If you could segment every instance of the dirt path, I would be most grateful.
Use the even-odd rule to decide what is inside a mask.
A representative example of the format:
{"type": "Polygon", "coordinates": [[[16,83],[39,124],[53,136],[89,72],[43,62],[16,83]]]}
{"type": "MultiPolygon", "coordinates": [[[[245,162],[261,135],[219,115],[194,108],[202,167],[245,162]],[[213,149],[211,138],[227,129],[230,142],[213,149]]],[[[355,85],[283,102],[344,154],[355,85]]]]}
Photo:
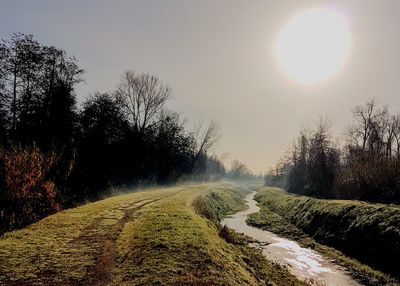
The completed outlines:
{"type": "MultiPolygon", "coordinates": [[[[110,280],[112,272],[116,264],[117,252],[116,253],[115,243],[126,222],[131,219],[133,219],[136,212],[143,207],[158,200],[159,199],[153,200],[140,200],[126,208],[121,208],[124,213],[122,218],[118,220],[118,222],[112,225],[104,235],[83,235],[77,238],[72,244],[78,245],[84,243],[90,243],[97,240],[99,244],[98,257],[95,266],[91,267],[88,271],[90,274],[84,282],[80,280],[79,284],[83,283],[87,285],[106,285],[110,280]]],[[[94,225],[90,226],[90,228],[85,230],[84,233],[93,233],[90,229],[96,228],[98,229],[104,227],[102,224],[103,219],[97,219],[94,225]]]]}
{"type": "Polygon", "coordinates": [[[71,247],[78,247],[83,244],[89,244],[96,242],[99,246],[97,252],[98,252],[96,264],[88,269],[88,275],[84,281],[70,281],[73,283],[66,283],[69,285],[91,285],[95,286],[106,285],[111,281],[113,269],[115,268],[117,262],[118,254],[116,248],[116,241],[127,222],[135,219],[137,212],[146,206],[154,203],[160,200],[180,193],[181,191],[170,194],[157,197],[153,199],[144,199],[128,204],[124,204],[116,209],[123,212],[122,217],[110,227],[108,223],[102,223],[107,220],[112,220],[115,218],[104,217],[96,219],[93,224],[86,228],[81,235],[71,243],[71,247]],[[99,235],[99,230],[104,230],[104,234],[99,235]]]}
{"type": "Polygon", "coordinates": [[[27,228],[19,231],[9,233],[0,238],[0,285],[69,285],[73,286],[84,285],[106,285],[112,280],[113,270],[117,266],[118,252],[116,248],[116,242],[126,223],[136,219],[144,210],[148,206],[166,198],[179,194],[183,189],[167,190],[163,192],[157,190],[148,192],[127,194],[126,196],[116,197],[59,213],[27,228]]]}

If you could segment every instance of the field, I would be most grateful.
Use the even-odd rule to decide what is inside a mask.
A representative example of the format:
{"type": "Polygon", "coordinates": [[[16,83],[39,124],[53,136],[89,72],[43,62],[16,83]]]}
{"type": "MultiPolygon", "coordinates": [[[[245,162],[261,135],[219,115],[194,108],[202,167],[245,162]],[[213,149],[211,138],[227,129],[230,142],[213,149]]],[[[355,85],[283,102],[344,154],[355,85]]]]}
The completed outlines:
{"type": "Polygon", "coordinates": [[[169,188],[162,188],[130,193],[109,198],[98,202],[67,210],[48,217],[24,229],[7,233],[0,237],[0,285],[7,285],[247,285],[303,285],[285,270],[265,260],[260,252],[247,246],[244,238],[237,234],[221,229],[214,223],[195,212],[192,201],[199,196],[211,202],[211,211],[219,217],[244,208],[242,197],[249,191],[249,187],[231,183],[217,183],[185,185],[169,188]]]}
{"type": "Polygon", "coordinates": [[[264,187],[256,194],[256,199],[260,204],[261,212],[250,215],[248,222],[253,225],[273,232],[280,235],[297,241],[304,246],[313,248],[349,269],[353,276],[367,285],[398,285],[394,277],[399,278],[398,258],[400,253],[400,209],[396,206],[376,204],[370,204],[362,202],[337,200],[323,200],[289,194],[280,189],[264,187]]]}

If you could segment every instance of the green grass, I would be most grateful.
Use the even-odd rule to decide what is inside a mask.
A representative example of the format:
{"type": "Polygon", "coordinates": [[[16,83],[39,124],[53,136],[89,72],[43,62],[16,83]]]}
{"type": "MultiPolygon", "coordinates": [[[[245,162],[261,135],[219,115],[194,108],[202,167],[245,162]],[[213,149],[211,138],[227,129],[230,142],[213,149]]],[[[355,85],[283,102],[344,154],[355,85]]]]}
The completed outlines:
{"type": "MultiPolygon", "coordinates": [[[[256,200],[260,203],[261,212],[250,215],[248,222],[253,225],[297,241],[303,246],[312,248],[324,255],[333,259],[339,264],[349,269],[354,277],[367,285],[397,285],[397,281],[385,274],[353,258],[359,258],[358,253],[363,252],[362,258],[369,257],[368,261],[379,259],[384,256],[392,260],[389,269],[395,272],[398,264],[394,254],[398,253],[400,234],[400,210],[396,207],[364,203],[355,201],[331,200],[322,200],[301,196],[293,195],[276,188],[262,188],[256,196],[256,200]],[[378,250],[383,253],[377,254],[378,250]]],[[[383,262],[379,260],[368,264],[385,266],[390,260],[383,262]]]]}
{"type": "Polygon", "coordinates": [[[185,185],[172,188],[157,189],[117,196],[77,208],[64,211],[48,217],[24,229],[7,233],[0,238],[0,285],[241,285],[303,285],[284,269],[265,260],[260,252],[247,246],[244,238],[232,232],[226,240],[227,234],[222,235],[219,226],[195,212],[192,202],[198,196],[207,197],[212,203],[212,208],[219,217],[239,210],[245,207],[241,197],[249,190],[245,187],[231,183],[211,183],[209,184],[185,185]]]}

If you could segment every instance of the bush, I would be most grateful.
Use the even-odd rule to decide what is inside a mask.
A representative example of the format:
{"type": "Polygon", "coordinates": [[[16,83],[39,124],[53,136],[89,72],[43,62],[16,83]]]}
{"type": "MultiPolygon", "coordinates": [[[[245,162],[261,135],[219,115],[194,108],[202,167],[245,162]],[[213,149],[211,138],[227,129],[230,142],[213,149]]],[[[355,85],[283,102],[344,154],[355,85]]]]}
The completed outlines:
{"type": "Polygon", "coordinates": [[[60,209],[60,205],[58,202],[59,196],[54,181],[50,175],[54,166],[58,160],[58,156],[52,152],[44,154],[36,147],[25,148],[19,147],[11,150],[0,149],[0,155],[1,175],[2,179],[0,193],[0,215],[1,221],[0,228],[0,232],[24,226],[60,209]]]}

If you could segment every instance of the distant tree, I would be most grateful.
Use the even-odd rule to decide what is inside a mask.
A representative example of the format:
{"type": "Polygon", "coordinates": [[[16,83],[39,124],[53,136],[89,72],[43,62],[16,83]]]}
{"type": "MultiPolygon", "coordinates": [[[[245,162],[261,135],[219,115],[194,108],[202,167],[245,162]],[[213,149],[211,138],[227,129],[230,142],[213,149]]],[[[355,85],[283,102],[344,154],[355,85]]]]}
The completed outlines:
{"type": "Polygon", "coordinates": [[[268,173],[265,178],[266,184],[275,185],[286,188],[291,192],[301,194],[312,195],[322,197],[332,197],[336,178],[340,167],[340,151],[332,141],[329,129],[330,125],[327,119],[321,117],[313,129],[301,130],[300,134],[289,149],[286,155],[278,163],[275,169],[268,173]]]}
{"type": "Polygon", "coordinates": [[[360,199],[374,201],[388,200],[389,196],[394,202],[399,196],[399,189],[398,184],[400,177],[398,155],[393,154],[393,148],[397,153],[398,147],[398,142],[399,120],[397,116],[390,115],[388,105],[380,106],[376,101],[372,100],[362,107],[355,108],[359,111],[354,114],[353,134],[358,134],[358,142],[363,142],[363,144],[357,144],[357,140],[352,140],[348,141],[345,147],[344,158],[342,166],[342,171],[337,182],[336,192],[339,197],[360,199]]]}
{"type": "Polygon", "coordinates": [[[15,134],[16,120],[17,97],[18,77],[20,70],[19,63],[17,62],[19,47],[15,40],[15,35],[13,35],[10,41],[1,40],[3,41],[2,45],[3,49],[2,57],[2,62],[3,70],[5,71],[4,76],[4,82],[3,89],[4,87],[3,93],[7,101],[5,103],[9,107],[11,111],[12,121],[11,128],[15,134]],[[10,48],[13,47],[14,51],[10,48]]]}
{"type": "Polygon", "coordinates": [[[339,152],[333,147],[329,130],[330,126],[326,119],[320,119],[311,135],[308,159],[307,168],[308,173],[306,194],[316,195],[323,197],[328,197],[332,196],[332,189],[334,182],[336,173],[336,169],[339,163],[339,152]]]}
{"type": "Polygon", "coordinates": [[[78,66],[75,59],[68,57],[64,51],[52,47],[42,46],[30,35],[16,33],[11,35],[10,40],[3,40],[0,46],[0,57],[1,69],[0,74],[1,116],[8,132],[9,137],[15,142],[26,144],[38,143],[41,147],[49,149],[57,145],[62,145],[71,140],[72,134],[66,131],[74,120],[75,98],[73,92],[74,85],[80,81],[83,72],[78,66]]]}
{"type": "Polygon", "coordinates": [[[154,124],[156,124],[167,100],[171,97],[171,89],[160,81],[156,76],[148,74],[137,74],[132,71],[127,71],[122,78],[121,82],[116,90],[115,95],[118,101],[123,107],[125,111],[128,115],[133,126],[137,131],[142,132],[148,127],[154,124]]]}
{"type": "Polygon", "coordinates": [[[305,192],[305,188],[307,184],[308,174],[308,166],[307,166],[309,158],[310,139],[309,130],[302,130],[300,135],[294,143],[290,151],[291,155],[288,163],[289,166],[284,169],[288,171],[288,179],[287,186],[291,192],[303,194],[305,192]]]}
{"type": "Polygon", "coordinates": [[[229,172],[229,176],[234,179],[243,179],[248,178],[252,176],[252,174],[250,170],[247,166],[247,165],[242,162],[238,160],[233,160],[229,172]]]}
{"type": "Polygon", "coordinates": [[[220,136],[218,123],[216,121],[212,120],[206,128],[203,128],[203,124],[200,122],[193,133],[193,144],[194,156],[192,164],[192,169],[194,173],[204,172],[206,168],[206,163],[207,153],[215,144],[218,141],[220,136]]]}
{"type": "Polygon", "coordinates": [[[158,182],[162,183],[175,181],[183,176],[187,175],[190,171],[192,156],[192,139],[185,129],[185,123],[181,121],[180,116],[176,113],[164,110],[160,115],[160,116],[153,140],[154,152],[152,152],[152,161],[156,164],[152,168],[158,173],[157,178],[158,182]]]}
{"type": "Polygon", "coordinates": [[[347,136],[350,144],[355,148],[360,149],[364,152],[368,147],[368,142],[370,142],[370,147],[372,147],[374,142],[378,139],[377,136],[377,128],[388,112],[387,106],[379,107],[376,101],[373,99],[365,104],[364,106],[357,106],[352,110],[354,122],[347,130],[347,136]]]}
{"type": "Polygon", "coordinates": [[[77,144],[76,166],[73,175],[74,186],[78,191],[83,189],[84,193],[79,196],[86,196],[95,197],[109,185],[115,183],[122,174],[119,174],[123,160],[122,155],[124,150],[120,150],[122,143],[128,135],[129,130],[129,126],[117,102],[109,94],[103,94],[97,93],[83,103],[83,108],[79,116],[80,135],[77,144]]]}
{"type": "Polygon", "coordinates": [[[393,128],[393,135],[392,133],[393,138],[393,142],[395,142],[396,158],[400,163],[400,114],[395,114],[397,115],[392,116],[392,119],[391,128],[393,128]]]}
{"type": "Polygon", "coordinates": [[[43,93],[40,101],[39,116],[39,138],[35,139],[39,141],[44,148],[64,148],[67,146],[71,146],[74,135],[74,131],[76,127],[77,117],[76,102],[74,90],[75,85],[82,81],[83,70],[80,69],[75,58],[66,56],[65,51],[57,49],[53,47],[43,47],[44,59],[44,67],[42,71],[42,75],[44,79],[42,83],[42,87],[43,93]]]}
{"type": "Polygon", "coordinates": [[[220,179],[226,175],[226,169],[222,158],[215,155],[212,155],[207,158],[206,170],[207,178],[212,180],[219,179],[220,179]]]}
{"type": "Polygon", "coordinates": [[[346,143],[341,150],[332,140],[329,131],[329,125],[326,120],[320,120],[314,128],[306,132],[302,132],[291,148],[289,154],[283,157],[283,161],[287,163],[285,168],[281,168],[282,172],[278,171],[278,166],[266,175],[266,184],[277,184],[277,182],[285,182],[287,190],[291,192],[328,198],[332,197],[348,199],[357,199],[369,201],[395,203],[400,201],[400,189],[399,185],[400,179],[400,122],[399,115],[391,115],[388,106],[379,104],[374,100],[353,109],[353,122],[346,131],[346,143]]]}
{"type": "Polygon", "coordinates": [[[6,72],[5,57],[6,49],[3,43],[0,43],[0,144],[2,145],[6,144],[8,139],[7,136],[7,131],[8,127],[7,124],[9,120],[8,121],[7,106],[7,96],[5,88],[6,82],[6,72]]]}

